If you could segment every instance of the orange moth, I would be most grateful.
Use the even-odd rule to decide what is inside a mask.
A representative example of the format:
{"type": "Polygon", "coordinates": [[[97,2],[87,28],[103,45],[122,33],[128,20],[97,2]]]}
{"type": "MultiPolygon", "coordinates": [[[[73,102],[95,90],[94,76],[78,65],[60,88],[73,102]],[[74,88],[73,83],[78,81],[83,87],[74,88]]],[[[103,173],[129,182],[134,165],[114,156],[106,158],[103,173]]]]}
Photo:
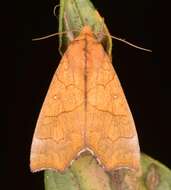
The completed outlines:
{"type": "Polygon", "coordinates": [[[139,145],[135,125],[128,105],[121,86],[116,73],[109,57],[92,32],[89,26],[84,26],[79,36],[72,41],[64,54],[54,75],[44,102],[39,116],[33,138],[31,150],[30,165],[32,172],[46,169],[50,169],[64,171],[77,156],[82,152],[87,150],[92,153],[106,170],[112,170],[124,167],[137,170],[140,164],[140,156],[139,145]]]}

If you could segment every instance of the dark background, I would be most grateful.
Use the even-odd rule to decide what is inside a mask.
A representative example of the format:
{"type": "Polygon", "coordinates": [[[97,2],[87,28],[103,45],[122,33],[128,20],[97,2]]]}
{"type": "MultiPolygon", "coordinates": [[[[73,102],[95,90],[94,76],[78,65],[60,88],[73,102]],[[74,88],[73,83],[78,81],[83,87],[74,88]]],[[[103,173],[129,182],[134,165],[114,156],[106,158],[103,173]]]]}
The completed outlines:
{"type": "MultiPolygon", "coordinates": [[[[161,81],[160,65],[155,58],[155,43],[152,48],[152,0],[136,0],[128,1],[122,0],[108,1],[92,0],[95,6],[104,18],[111,34],[118,36],[145,48],[153,49],[153,54],[135,49],[117,41],[113,41],[113,63],[124,90],[132,112],[135,121],[140,143],[141,151],[159,160],[171,168],[171,156],[169,153],[170,136],[169,109],[169,88],[166,80],[161,81]]],[[[14,98],[9,101],[10,113],[8,136],[9,143],[9,159],[8,166],[9,170],[7,175],[10,179],[9,185],[18,189],[33,190],[43,190],[43,172],[32,174],[29,170],[29,157],[32,138],[38,115],[53,74],[57,67],[60,60],[60,56],[58,50],[58,38],[54,37],[50,39],[32,43],[31,39],[53,33],[57,31],[58,25],[57,19],[53,15],[53,7],[60,2],[53,0],[38,0],[30,2],[20,1],[17,6],[16,12],[17,18],[16,45],[16,57],[15,68],[15,77],[12,82],[15,83],[14,92],[14,98]]]]}

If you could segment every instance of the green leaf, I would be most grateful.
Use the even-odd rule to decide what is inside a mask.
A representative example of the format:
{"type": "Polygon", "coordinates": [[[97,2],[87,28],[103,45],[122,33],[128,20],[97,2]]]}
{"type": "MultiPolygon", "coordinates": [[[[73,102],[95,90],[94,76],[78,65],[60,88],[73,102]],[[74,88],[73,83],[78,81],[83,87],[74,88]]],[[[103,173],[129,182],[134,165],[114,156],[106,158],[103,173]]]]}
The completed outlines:
{"type": "Polygon", "coordinates": [[[79,189],[77,182],[73,174],[70,170],[68,170],[64,173],[63,174],[58,172],[47,170],[46,172],[45,170],[45,178],[44,176],[45,188],[47,190],[75,190],[79,189]]]}
{"type": "Polygon", "coordinates": [[[66,190],[64,189],[71,190],[78,190],[82,189],[87,190],[110,190],[109,177],[104,171],[97,163],[95,159],[90,155],[89,154],[85,154],[82,156],[76,161],[73,164],[66,172],[62,174],[58,172],[50,171],[45,171],[45,189],[48,190],[66,190]]]}
{"type": "Polygon", "coordinates": [[[171,190],[171,171],[165,166],[158,161],[155,160],[148,156],[144,154],[142,154],[141,159],[142,166],[143,172],[143,176],[142,174],[140,181],[144,184],[140,185],[147,188],[142,188],[142,190],[171,190]]]}
{"type": "Polygon", "coordinates": [[[124,190],[135,190],[135,187],[138,187],[138,190],[171,190],[171,171],[167,167],[163,165],[159,162],[144,154],[141,155],[142,174],[141,177],[135,177],[132,172],[124,170],[119,170],[109,173],[105,172],[103,168],[99,165],[93,156],[87,153],[85,153],[80,156],[80,158],[74,161],[72,165],[69,169],[63,173],[52,171],[45,171],[45,190],[87,190],[115,190],[119,189],[124,190]]]}
{"type": "MultiPolygon", "coordinates": [[[[94,7],[90,0],[60,0],[60,5],[59,24],[59,33],[63,32],[64,31],[71,31],[71,32],[76,30],[78,32],[73,32],[74,38],[79,34],[83,26],[87,25],[91,26],[92,30],[97,37],[102,38],[101,41],[105,49],[111,57],[112,45],[112,41],[110,35],[102,17],[100,16],[98,12],[94,7]]],[[[70,41],[67,34],[63,34],[62,33],[59,37],[59,48],[60,52],[64,53],[70,41]]]]}

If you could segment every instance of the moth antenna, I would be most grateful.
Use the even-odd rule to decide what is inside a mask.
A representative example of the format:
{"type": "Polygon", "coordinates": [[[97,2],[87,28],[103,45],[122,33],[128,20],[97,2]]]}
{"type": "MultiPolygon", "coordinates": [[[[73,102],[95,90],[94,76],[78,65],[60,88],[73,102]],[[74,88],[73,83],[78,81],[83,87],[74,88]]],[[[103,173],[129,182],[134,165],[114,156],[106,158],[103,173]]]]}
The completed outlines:
{"type": "MultiPolygon", "coordinates": [[[[74,40],[74,36],[72,32],[77,31],[79,30],[71,30],[69,29],[69,25],[67,19],[65,11],[64,13],[64,21],[66,22],[64,22],[67,29],[67,30],[63,32],[59,32],[48,35],[43,37],[37,38],[32,39],[32,41],[37,41],[46,39],[62,34],[66,34],[67,35],[69,40],[72,41],[74,40]]],[[[60,6],[61,5],[57,5],[54,7],[53,14],[56,16],[55,14],[56,8],[60,6]]]]}
{"type": "MultiPolygon", "coordinates": [[[[111,38],[124,43],[137,49],[139,49],[143,51],[152,52],[152,51],[151,49],[147,49],[136,45],[130,42],[126,41],[126,40],[115,36],[109,35],[111,38]]],[[[46,39],[62,34],[67,34],[68,36],[70,40],[72,38],[72,36],[69,37],[68,33],[69,35],[69,33],[71,34],[71,31],[74,32],[80,32],[77,30],[70,30],[70,31],[59,32],[48,35],[43,37],[37,38],[32,39],[32,41],[37,41],[46,39]]],[[[106,35],[105,33],[104,35],[106,35]]]]}
{"type": "MultiPolygon", "coordinates": [[[[62,32],[58,32],[48,35],[47,35],[43,37],[37,38],[33,38],[32,41],[36,41],[43,40],[56,36],[62,34],[67,34],[68,32],[72,32],[70,31],[66,31],[62,32]]],[[[74,32],[78,32],[78,30],[71,30],[74,32]]]]}
{"type": "MultiPolygon", "coordinates": [[[[108,35],[104,34],[103,35],[108,36],[109,36],[113,39],[120,41],[124,43],[137,49],[144,50],[142,51],[152,52],[152,50],[141,47],[129,42],[124,39],[111,35],[106,34],[108,35]]],[[[104,18],[102,18],[102,30],[101,30],[102,32],[105,25],[104,18]]],[[[97,39],[101,41],[103,37],[102,35],[101,36],[97,37],[99,38],[97,39]]],[[[101,34],[101,32],[98,33],[101,34]]]]}
{"type": "Polygon", "coordinates": [[[147,49],[136,45],[127,41],[124,39],[114,36],[110,35],[111,38],[122,42],[129,45],[130,46],[134,47],[134,48],[138,49],[149,52],[153,52],[152,51],[151,49],[147,49]]]}
{"type": "Polygon", "coordinates": [[[48,35],[47,35],[43,37],[37,38],[33,38],[32,41],[37,41],[47,39],[61,34],[66,34],[68,32],[64,31],[66,32],[58,32],[48,35]]]}

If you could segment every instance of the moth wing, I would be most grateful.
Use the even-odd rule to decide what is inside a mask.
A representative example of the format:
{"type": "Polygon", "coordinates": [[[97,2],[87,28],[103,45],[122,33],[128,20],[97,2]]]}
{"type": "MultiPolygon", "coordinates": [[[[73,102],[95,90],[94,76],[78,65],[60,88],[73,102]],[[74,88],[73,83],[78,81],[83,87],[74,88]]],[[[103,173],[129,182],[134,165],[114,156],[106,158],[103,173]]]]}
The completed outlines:
{"type": "Polygon", "coordinates": [[[88,45],[91,47],[91,60],[90,73],[88,77],[90,81],[88,85],[88,108],[87,119],[87,143],[90,149],[94,151],[95,154],[107,170],[110,170],[125,167],[135,169],[139,169],[140,156],[138,139],[136,130],[132,115],[128,105],[123,91],[116,73],[107,54],[106,54],[101,45],[93,43],[88,45]],[[96,70],[91,70],[94,65],[96,66],[96,70]]]}
{"type": "Polygon", "coordinates": [[[84,115],[82,109],[83,99],[82,90],[76,87],[74,80],[72,68],[70,66],[66,55],[65,53],[59,65],[57,70],[54,75],[44,102],[39,116],[34,134],[31,148],[30,167],[32,171],[37,171],[45,169],[50,169],[59,170],[63,171],[75,157],[77,153],[82,149],[83,145],[83,139],[82,135],[83,127],[83,123],[82,123],[84,115]]]}

